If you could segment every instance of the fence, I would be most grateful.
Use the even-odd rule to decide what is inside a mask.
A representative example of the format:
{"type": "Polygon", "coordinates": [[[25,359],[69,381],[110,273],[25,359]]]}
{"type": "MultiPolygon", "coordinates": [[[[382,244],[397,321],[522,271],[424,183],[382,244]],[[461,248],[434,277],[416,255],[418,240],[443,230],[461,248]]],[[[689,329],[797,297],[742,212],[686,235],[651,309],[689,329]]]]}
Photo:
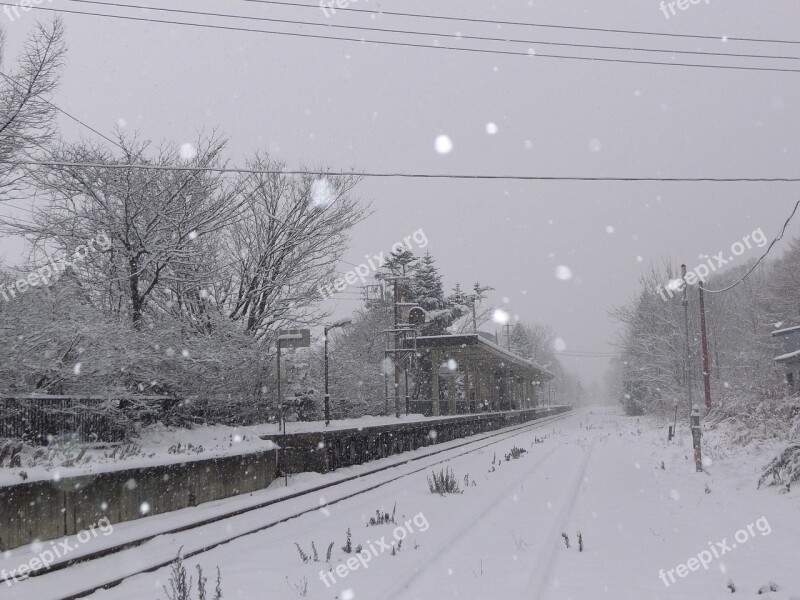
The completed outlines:
{"type": "Polygon", "coordinates": [[[154,421],[176,403],[176,399],[161,397],[141,397],[121,399],[40,395],[15,397],[0,397],[0,438],[23,439],[32,443],[45,443],[55,436],[64,435],[76,435],[83,440],[108,442],[123,441],[134,421],[146,424],[154,421]]]}

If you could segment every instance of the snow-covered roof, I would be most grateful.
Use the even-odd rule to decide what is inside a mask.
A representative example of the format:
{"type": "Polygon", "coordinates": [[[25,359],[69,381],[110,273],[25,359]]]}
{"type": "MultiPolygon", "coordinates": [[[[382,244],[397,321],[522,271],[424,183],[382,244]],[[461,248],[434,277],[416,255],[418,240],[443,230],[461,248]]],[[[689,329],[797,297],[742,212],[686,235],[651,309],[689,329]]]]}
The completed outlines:
{"type": "Polygon", "coordinates": [[[789,360],[793,358],[800,357],[800,350],[788,353],[778,356],[774,359],[777,362],[784,362],[789,360]]]}
{"type": "Polygon", "coordinates": [[[505,360],[514,365],[531,369],[536,371],[546,379],[553,379],[555,376],[545,368],[512,352],[481,336],[477,334],[470,334],[423,336],[416,338],[417,347],[428,348],[436,347],[445,348],[456,348],[478,347],[480,351],[492,356],[497,360],[505,360]]]}
{"type": "Polygon", "coordinates": [[[776,330],[771,333],[772,336],[784,335],[790,332],[800,330],[800,325],[796,326],[795,326],[776,330]]]}

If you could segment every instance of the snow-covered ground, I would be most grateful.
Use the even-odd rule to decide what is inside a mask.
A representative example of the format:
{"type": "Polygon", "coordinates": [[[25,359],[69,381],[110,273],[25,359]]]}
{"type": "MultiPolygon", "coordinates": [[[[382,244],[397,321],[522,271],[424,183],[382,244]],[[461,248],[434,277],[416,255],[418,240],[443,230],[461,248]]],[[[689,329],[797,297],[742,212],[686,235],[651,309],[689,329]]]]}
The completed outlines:
{"type": "MultiPolygon", "coordinates": [[[[425,470],[335,504],[328,503],[369,480],[335,492],[335,497],[308,499],[320,508],[265,530],[238,539],[185,562],[192,575],[197,562],[211,579],[219,566],[225,598],[268,599],[384,600],[497,599],[700,599],[730,597],[729,584],[745,597],[754,597],[762,587],[776,586],[764,596],[774,600],[800,600],[800,578],[796,549],[800,534],[800,493],[779,494],[775,488],[754,489],[759,469],[771,455],[770,450],[729,453],[725,458],[710,458],[707,474],[695,474],[689,433],[683,430],[672,444],[666,443],[666,426],[649,419],[618,416],[614,410],[593,409],[448,461],[464,493],[444,496],[429,493],[425,470]],[[376,512],[393,513],[397,524],[367,525],[376,512]],[[362,545],[361,561],[343,550],[349,528],[353,546],[362,545]],[[514,446],[527,450],[517,459],[504,459],[514,446]],[[331,562],[326,565],[326,551],[333,542],[331,562]],[[311,559],[305,564],[295,544],[311,559]],[[313,559],[312,541],[320,562],[313,559]]],[[[243,515],[238,522],[220,523],[189,536],[165,536],[125,554],[128,566],[144,560],[159,550],[174,552],[198,540],[299,510],[298,501],[243,515]]],[[[167,568],[132,578],[92,597],[116,600],[166,598],[161,589],[170,576],[167,568]]],[[[42,591],[45,578],[22,583],[14,590],[16,598],[57,598],[42,591]]],[[[81,578],[80,568],[60,575],[81,578]]]]}

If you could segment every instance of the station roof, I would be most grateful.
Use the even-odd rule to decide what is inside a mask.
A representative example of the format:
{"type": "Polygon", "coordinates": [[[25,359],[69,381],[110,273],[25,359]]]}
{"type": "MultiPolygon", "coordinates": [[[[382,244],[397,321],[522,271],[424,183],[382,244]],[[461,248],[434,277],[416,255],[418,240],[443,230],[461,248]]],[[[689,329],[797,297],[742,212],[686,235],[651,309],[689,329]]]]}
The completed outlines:
{"type": "Polygon", "coordinates": [[[492,342],[477,334],[457,334],[455,335],[423,336],[416,338],[416,346],[418,350],[429,350],[438,349],[453,357],[462,356],[473,362],[478,362],[501,367],[508,366],[518,370],[532,371],[540,380],[551,380],[555,376],[545,368],[510,351],[492,342]]]}

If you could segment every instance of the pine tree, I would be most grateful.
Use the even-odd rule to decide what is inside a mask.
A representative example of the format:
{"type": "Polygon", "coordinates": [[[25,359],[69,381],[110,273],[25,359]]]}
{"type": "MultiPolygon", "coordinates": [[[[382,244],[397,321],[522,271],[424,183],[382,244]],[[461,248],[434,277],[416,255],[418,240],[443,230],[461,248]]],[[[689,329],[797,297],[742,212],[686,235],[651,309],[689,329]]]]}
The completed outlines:
{"type": "Polygon", "coordinates": [[[440,310],[446,308],[442,278],[435,263],[435,259],[431,256],[430,252],[427,252],[416,267],[412,292],[414,295],[414,299],[425,311],[440,310]]]}

